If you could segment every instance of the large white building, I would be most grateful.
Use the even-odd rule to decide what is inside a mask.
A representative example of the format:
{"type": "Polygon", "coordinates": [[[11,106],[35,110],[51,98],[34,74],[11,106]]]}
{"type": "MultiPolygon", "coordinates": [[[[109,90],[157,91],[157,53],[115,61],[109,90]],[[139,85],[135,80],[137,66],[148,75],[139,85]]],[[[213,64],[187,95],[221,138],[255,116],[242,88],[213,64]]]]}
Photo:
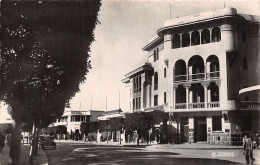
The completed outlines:
{"type": "Polygon", "coordinates": [[[97,130],[98,117],[102,115],[105,112],[103,111],[95,110],[81,111],[77,111],[69,109],[66,109],[63,114],[62,117],[58,118],[54,124],[53,122],[53,126],[56,126],[63,125],[67,127],[67,131],[69,134],[74,133],[78,130],[80,134],[80,127],[81,123],[93,123],[93,124],[89,124],[90,128],[89,127],[90,132],[96,132],[97,130]],[[95,122],[97,124],[94,124],[95,122]]]}
{"type": "Polygon", "coordinates": [[[240,14],[233,8],[224,8],[219,10],[196,14],[166,21],[163,27],[157,30],[157,37],[153,38],[148,44],[144,46],[143,50],[147,52],[146,57],[146,61],[140,66],[126,74],[122,82],[127,84],[129,95],[129,109],[133,112],[143,111],[152,114],[155,119],[155,128],[169,137],[178,137],[178,142],[188,142],[207,141],[212,144],[231,144],[231,133],[258,132],[260,127],[259,112],[259,90],[252,93],[249,92],[243,95],[239,95],[239,90],[260,84],[260,59],[259,48],[260,44],[259,31],[259,17],[254,15],[240,14]]]}

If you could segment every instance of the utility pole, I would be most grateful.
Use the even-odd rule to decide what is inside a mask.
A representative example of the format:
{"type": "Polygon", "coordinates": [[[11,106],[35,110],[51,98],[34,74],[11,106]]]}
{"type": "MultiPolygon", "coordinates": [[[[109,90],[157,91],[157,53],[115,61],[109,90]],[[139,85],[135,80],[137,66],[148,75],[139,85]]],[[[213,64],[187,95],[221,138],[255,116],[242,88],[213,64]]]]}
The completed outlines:
{"type": "Polygon", "coordinates": [[[120,90],[119,92],[119,110],[120,108],[120,90]]]}

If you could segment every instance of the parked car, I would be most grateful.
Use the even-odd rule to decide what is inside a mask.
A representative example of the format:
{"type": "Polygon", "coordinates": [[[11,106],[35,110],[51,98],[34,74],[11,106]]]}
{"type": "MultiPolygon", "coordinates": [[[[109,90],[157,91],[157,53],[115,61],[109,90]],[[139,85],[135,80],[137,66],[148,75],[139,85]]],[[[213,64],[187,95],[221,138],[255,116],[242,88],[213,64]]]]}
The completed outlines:
{"type": "Polygon", "coordinates": [[[53,136],[45,135],[44,136],[40,136],[39,143],[40,143],[40,147],[43,149],[47,148],[56,149],[56,143],[54,141],[54,137],[53,136]]]}

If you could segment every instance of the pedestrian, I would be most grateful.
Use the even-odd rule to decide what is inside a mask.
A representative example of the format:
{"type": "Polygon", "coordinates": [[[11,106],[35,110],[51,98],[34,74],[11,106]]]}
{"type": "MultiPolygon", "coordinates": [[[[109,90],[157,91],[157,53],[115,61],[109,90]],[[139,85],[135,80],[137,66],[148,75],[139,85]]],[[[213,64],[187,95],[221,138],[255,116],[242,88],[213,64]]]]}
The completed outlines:
{"type": "Polygon", "coordinates": [[[257,133],[255,137],[256,148],[258,149],[259,143],[259,134],[257,133]]]}
{"type": "Polygon", "coordinates": [[[1,153],[3,149],[5,144],[5,136],[1,131],[0,129],[0,151],[1,153]]]}
{"type": "MultiPolygon", "coordinates": [[[[252,142],[253,137],[252,136],[248,136],[250,137],[245,139],[245,141],[243,138],[244,146],[243,146],[246,162],[246,164],[249,164],[251,162],[252,165],[255,160],[253,157],[253,140],[252,142]]],[[[245,137],[247,137],[246,135],[245,137]]]]}
{"type": "Polygon", "coordinates": [[[7,146],[10,147],[11,138],[11,134],[8,134],[7,137],[7,146]]]}

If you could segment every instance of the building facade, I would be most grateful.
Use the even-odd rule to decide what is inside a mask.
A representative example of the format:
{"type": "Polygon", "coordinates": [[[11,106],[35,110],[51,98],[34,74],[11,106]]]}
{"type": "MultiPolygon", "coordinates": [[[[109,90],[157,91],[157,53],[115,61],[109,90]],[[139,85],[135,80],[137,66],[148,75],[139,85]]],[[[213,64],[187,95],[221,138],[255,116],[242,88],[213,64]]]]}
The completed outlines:
{"type": "Polygon", "coordinates": [[[225,8],[219,10],[197,14],[166,21],[163,27],[157,31],[157,37],[154,38],[142,49],[147,52],[145,63],[134,70],[126,74],[122,82],[126,84],[129,95],[129,109],[133,112],[144,111],[153,115],[156,123],[155,126],[160,131],[171,135],[176,134],[179,142],[187,142],[191,143],[201,141],[206,141],[212,144],[231,144],[231,133],[259,132],[260,125],[259,114],[259,90],[253,94],[239,95],[239,91],[244,88],[260,84],[259,27],[259,17],[254,15],[238,14],[236,9],[232,8],[225,8]],[[241,108],[241,104],[245,107],[249,107],[253,104],[252,108],[241,108]]]}
{"type": "Polygon", "coordinates": [[[102,115],[103,115],[104,111],[93,110],[83,111],[75,111],[70,109],[66,109],[63,114],[62,117],[58,118],[54,124],[53,122],[53,126],[58,126],[62,125],[67,127],[67,131],[70,136],[72,134],[70,133],[75,133],[76,131],[80,133],[81,133],[80,128],[81,123],[89,123],[89,131],[91,132],[95,132],[97,131],[98,121],[98,117],[102,115]]]}

